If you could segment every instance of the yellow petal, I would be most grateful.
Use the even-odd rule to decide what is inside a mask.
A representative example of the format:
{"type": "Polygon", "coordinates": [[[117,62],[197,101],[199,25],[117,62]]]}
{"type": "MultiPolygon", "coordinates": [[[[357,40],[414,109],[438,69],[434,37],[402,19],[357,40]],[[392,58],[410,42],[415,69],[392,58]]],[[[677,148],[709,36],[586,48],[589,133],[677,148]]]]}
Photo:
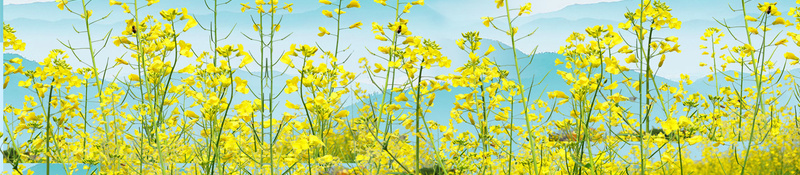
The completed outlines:
{"type": "Polygon", "coordinates": [[[635,56],[634,54],[630,54],[632,55],[628,55],[630,56],[626,58],[625,61],[627,63],[637,63],[638,61],[635,56]]]}
{"type": "Polygon", "coordinates": [[[485,51],[484,56],[486,56],[492,52],[496,50],[495,49],[492,45],[490,45],[486,52],[485,51]]]}
{"type": "Polygon", "coordinates": [[[668,119],[665,121],[661,122],[662,127],[665,134],[669,135],[673,131],[677,130],[678,128],[677,122],[673,119],[668,119]]]}
{"type": "Polygon", "coordinates": [[[324,16],[331,18],[333,17],[332,14],[332,12],[327,10],[323,10],[322,13],[324,16]]]}
{"type": "Polygon", "coordinates": [[[301,106],[297,105],[294,104],[287,100],[285,106],[288,108],[298,110],[296,109],[300,109],[301,106]]]}
{"type": "Polygon", "coordinates": [[[396,99],[394,100],[399,102],[406,101],[409,99],[405,96],[405,93],[401,93],[393,99],[396,99]]]}
{"type": "Polygon", "coordinates": [[[336,118],[340,118],[347,117],[349,115],[349,111],[345,110],[341,111],[337,114],[335,116],[336,118]]]}
{"type": "Polygon", "coordinates": [[[186,24],[184,28],[183,29],[184,32],[193,27],[197,25],[198,24],[196,20],[192,17],[190,16],[188,17],[189,19],[186,24]]]}
{"type": "Polygon", "coordinates": [[[387,41],[388,39],[380,35],[375,35],[375,39],[383,41],[387,41]]]}
{"type": "Polygon", "coordinates": [[[757,29],[753,27],[749,27],[747,28],[748,32],[755,34],[758,34],[759,33],[757,29]]]}
{"type": "Polygon", "coordinates": [[[566,99],[569,98],[565,93],[561,91],[555,90],[556,91],[548,92],[548,98],[552,99],[555,98],[562,98],[566,99]]]}
{"type": "Polygon", "coordinates": [[[141,81],[138,75],[136,74],[131,74],[128,76],[129,80],[134,81],[141,81]]]}
{"type": "Polygon", "coordinates": [[[798,57],[794,55],[794,54],[790,52],[786,52],[784,55],[785,58],[788,59],[796,61],[798,61],[798,57]]]}
{"type": "Polygon", "coordinates": [[[240,62],[239,68],[241,68],[250,63],[254,60],[250,54],[245,54],[245,59],[244,57],[241,63],[240,62]]]}
{"type": "Polygon", "coordinates": [[[358,28],[361,29],[360,27],[362,24],[362,22],[358,21],[360,22],[357,22],[353,24],[350,26],[349,27],[350,29],[354,28],[358,28]]]}
{"type": "Polygon", "coordinates": [[[751,16],[747,15],[745,18],[745,20],[750,21],[757,21],[757,19],[751,16]]]}
{"type": "Polygon", "coordinates": [[[325,35],[330,34],[326,29],[327,28],[321,27],[317,28],[320,30],[320,34],[319,32],[318,36],[321,37],[325,35]]]}
{"type": "Polygon", "coordinates": [[[484,18],[483,24],[487,27],[489,27],[491,23],[491,21],[494,19],[491,17],[482,17],[483,20],[484,18]]]}

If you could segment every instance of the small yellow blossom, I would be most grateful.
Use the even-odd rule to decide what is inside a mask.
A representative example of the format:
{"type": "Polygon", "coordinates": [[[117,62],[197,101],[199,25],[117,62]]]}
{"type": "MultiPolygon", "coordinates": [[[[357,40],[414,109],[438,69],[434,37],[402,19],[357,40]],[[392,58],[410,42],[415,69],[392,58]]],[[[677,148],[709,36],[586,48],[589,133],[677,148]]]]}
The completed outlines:
{"type": "Polygon", "coordinates": [[[359,8],[361,7],[358,1],[356,0],[351,0],[349,4],[345,7],[348,8],[359,8]]]}
{"type": "Polygon", "coordinates": [[[361,29],[362,22],[358,21],[360,22],[357,22],[355,23],[348,27],[351,29],[353,28],[357,28],[361,29]]]}
{"type": "Polygon", "coordinates": [[[317,34],[320,38],[321,37],[325,35],[329,35],[331,33],[329,32],[328,32],[326,28],[322,27],[319,27],[320,32],[321,33],[317,34]]]}
{"type": "Polygon", "coordinates": [[[333,17],[332,12],[327,10],[323,10],[322,13],[323,15],[329,18],[332,18],[333,17]]]}

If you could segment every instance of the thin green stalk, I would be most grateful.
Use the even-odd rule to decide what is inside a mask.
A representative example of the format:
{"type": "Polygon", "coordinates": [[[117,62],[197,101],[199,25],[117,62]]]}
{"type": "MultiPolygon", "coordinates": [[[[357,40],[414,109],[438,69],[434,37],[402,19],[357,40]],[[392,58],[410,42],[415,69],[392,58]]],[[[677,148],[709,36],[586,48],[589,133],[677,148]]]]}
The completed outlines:
{"type": "MultiPolygon", "coordinates": [[[[528,112],[529,111],[525,105],[527,105],[527,99],[522,92],[524,91],[524,89],[521,84],[522,84],[521,74],[519,66],[518,58],[516,50],[516,44],[515,33],[513,30],[513,28],[510,14],[509,3],[505,3],[505,8],[507,21],[509,29],[510,39],[511,37],[512,50],[514,58],[516,74],[517,74],[517,81],[519,82],[518,89],[519,94],[520,92],[521,99],[523,103],[523,110],[525,118],[526,126],[526,133],[528,137],[529,147],[531,153],[534,153],[534,146],[535,140],[534,140],[531,128],[530,119],[528,112]]],[[[534,170],[538,175],[539,173],[538,161],[539,160],[535,159],[536,155],[532,155],[533,164],[534,170]]],[[[529,175],[531,172],[530,167],[529,169],[529,175]]]]}
{"type": "MultiPolygon", "coordinates": [[[[213,46],[212,50],[218,48],[218,31],[217,33],[218,28],[217,24],[218,10],[217,11],[218,4],[217,0],[214,0],[213,19],[214,23],[213,21],[213,46]]],[[[213,60],[213,64],[216,68],[217,64],[217,60],[218,54],[217,52],[213,52],[214,54],[213,60]]]]}
{"type": "Polygon", "coordinates": [[[416,107],[415,111],[416,115],[415,126],[416,143],[415,147],[416,153],[416,163],[415,163],[417,170],[416,168],[415,174],[420,174],[419,170],[420,158],[420,141],[419,137],[422,135],[419,132],[419,126],[420,120],[422,116],[421,105],[421,86],[422,74],[424,66],[423,65],[424,59],[425,58],[421,59],[418,77],[416,93],[415,92],[416,98],[416,107]]]}
{"type": "Polygon", "coordinates": [[[684,173],[682,154],[682,150],[681,141],[683,136],[680,135],[680,131],[679,134],[675,134],[677,135],[678,145],[679,164],[680,168],[680,174],[683,175],[684,173]]]}
{"type": "MultiPolygon", "coordinates": [[[[100,81],[98,72],[98,68],[96,62],[96,54],[93,45],[93,41],[91,36],[91,32],[89,20],[88,21],[89,16],[87,14],[83,19],[84,25],[86,30],[86,34],[89,47],[89,52],[92,62],[92,74],[95,79],[95,83],[98,90],[97,93],[102,98],[103,91],[102,89],[103,85],[103,81],[100,81]]],[[[82,0],[82,9],[85,15],[87,11],[86,5],[87,5],[85,0],[82,0]]],[[[103,126],[105,131],[110,131],[107,124],[103,126]]],[[[100,108],[101,114],[103,110],[105,112],[104,107],[101,106],[100,108]]],[[[106,147],[102,147],[103,151],[106,152],[106,147]]],[[[86,124],[85,127],[89,127],[86,124]]],[[[116,137],[113,138],[116,139],[116,137]]],[[[138,8],[137,11],[138,13],[138,8]]],[[[49,175],[49,170],[48,173],[49,175]]]]}
{"type": "MultiPolygon", "coordinates": [[[[580,121],[580,129],[578,133],[582,135],[582,140],[580,145],[578,151],[579,157],[575,164],[576,171],[580,174],[582,173],[582,169],[579,165],[577,161],[583,161],[583,150],[586,145],[589,145],[587,150],[588,150],[590,162],[592,154],[591,148],[589,136],[589,121],[591,120],[592,110],[595,104],[597,98],[597,94],[601,92],[599,86],[604,77],[602,70],[604,70],[604,64],[600,64],[600,77],[597,81],[598,86],[593,93],[592,101],[588,107],[583,107],[586,105],[581,104],[579,108],[586,111],[580,113],[582,114],[586,114],[585,121],[580,121]]],[[[598,59],[603,60],[603,56],[602,53],[598,59]]],[[[601,43],[599,37],[595,40],[599,43],[601,43]]],[[[584,103],[585,103],[585,99],[581,99],[580,103],[584,103]]],[[[588,72],[592,72],[591,67],[589,67],[588,72]]]]}
{"type": "MultiPolygon", "coordinates": [[[[479,137],[479,141],[480,141],[483,148],[483,152],[487,152],[488,150],[488,145],[485,144],[488,140],[488,129],[487,127],[488,123],[487,116],[488,110],[486,107],[486,101],[484,89],[484,85],[483,81],[480,77],[478,82],[481,82],[480,88],[481,96],[481,102],[482,100],[481,107],[482,108],[481,121],[483,123],[479,123],[480,130],[479,137]]],[[[486,172],[486,168],[488,167],[481,166],[481,174],[485,174],[486,172]]]]}
{"type": "MultiPolygon", "coordinates": [[[[759,57],[757,59],[754,63],[755,78],[756,84],[756,91],[759,93],[755,93],[756,97],[756,105],[755,103],[754,108],[753,118],[751,119],[751,123],[747,148],[746,147],[744,160],[740,174],[744,175],[749,158],[750,153],[753,139],[755,135],[754,130],[755,132],[756,119],[758,118],[759,110],[761,109],[761,105],[763,105],[762,82],[762,77],[764,70],[764,55],[759,53],[759,57]]],[[[760,50],[762,53],[765,47],[766,37],[762,37],[762,44],[759,50],[760,50]]],[[[766,20],[768,15],[769,14],[765,13],[762,21],[762,25],[766,25],[766,20]]],[[[767,31],[764,29],[764,36],[766,36],[767,31]]],[[[752,58],[754,54],[751,54],[751,58],[752,58]]]]}
{"type": "MultiPolygon", "coordinates": [[[[52,95],[53,89],[52,85],[49,89],[49,93],[47,102],[48,102],[46,114],[45,113],[47,124],[46,133],[46,137],[45,141],[46,145],[46,156],[45,154],[46,160],[46,174],[50,174],[51,155],[53,155],[51,152],[50,146],[51,136],[51,132],[52,128],[51,123],[52,116],[51,115],[51,105],[50,101],[52,101],[52,95]]],[[[54,77],[52,81],[56,81],[54,77]]]]}
{"type": "MultiPolygon", "coordinates": [[[[270,119],[270,141],[274,137],[273,130],[273,123],[272,123],[274,115],[274,110],[272,110],[274,101],[274,69],[273,65],[274,49],[274,36],[275,30],[271,27],[275,25],[274,20],[274,11],[270,16],[270,22],[271,26],[270,31],[269,61],[268,71],[267,74],[269,74],[270,99],[269,100],[270,109],[269,113],[270,119]]],[[[269,150],[270,152],[270,174],[274,175],[273,167],[274,165],[274,143],[270,142],[269,150]]],[[[263,38],[263,25],[259,31],[261,42],[261,53],[263,59],[263,49],[264,45],[263,38]]],[[[260,18],[260,23],[264,24],[263,23],[263,14],[260,18]]],[[[263,129],[263,116],[262,118],[262,131],[263,129]]],[[[263,87],[262,89],[262,101],[263,99],[263,87]]],[[[263,110],[263,104],[262,106],[262,112],[263,110]]],[[[262,160],[263,163],[263,157],[262,160]]]]}
{"type": "MultiPolygon", "coordinates": [[[[230,93],[229,101],[227,103],[226,107],[224,108],[223,117],[219,126],[220,127],[216,135],[217,135],[214,147],[214,155],[209,164],[211,166],[210,170],[210,174],[214,173],[215,168],[214,164],[216,164],[217,159],[220,155],[220,147],[221,133],[222,135],[224,125],[227,119],[227,115],[230,108],[234,93],[234,88],[231,84],[230,88],[231,92],[230,93]]],[[[233,71],[229,69],[229,75],[228,75],[230,79],[233,79],[233,71]]],[[[224,166],[220,166],[222,167],[222,171],[220,172],[224,173],[224,166]]],[[[228,58],[228,67],[232,67],[230,65],[229,59],[228,58]]],[[[212,121],[216,122],[216,119],[212,119],[212,121]]],[[[224,93],[219,96],[224,96],[225,94],[224,93]]],[[[226,92],[227,90],[222,89],[226,92]]],[[[214,129],[212,126],[212,130],[214,129]]],[[[213,132],[211,135],[213,136],[213,132]]]]}
{"type": "MultiPolygon", "coordinates": [[[[508,169],[506,173],[509,174],[511,174],[513,157],[513,141],[513,133],[511,129],[508,130],[509,139],[510,143],[509,142],[508,157],[508,169]]],[[[514,120],[513,116],[514,112],[514,104],[513,106],[514,100],[514,96],[511,96],[510,107],[511,108],[510,112],[512,117],[510,117],[510,126],[514,126],[514,120]]]]}
{"type": "MultiPolygon", "coordinates": [[[[147,132],[148,124],[145,122],[146,118],[142,116],[141,126],[140,130],[142,131],[142,137],[144,137],[140,139],[140,148],[142,148],[139,158],[141,163],[139,165],[140,170],[139,171],[140,174],[144,172],[144,155],[145,147],[144,142],[145,138],[149,132],[147,132]]],[[[140,34],[143,30],[139,30],[139,22],[138,17],[139,11],[138,0],[134,0],[134,23],[133,25],[134,29],[140,32],[134,32],[136,39],[137,53],[143,53],[142,47],[138,47],[141,42],[140,34]]],[[[140,82],[149,82],[147,79],[146,72],[143,72],[144,69],[145,71],[147,66],[145,62],[144,54],[138,54],[137,60],[139,68],[137,70],[138,75],[144,79],[140,82]]],[[[147,84],[139,84],[140,97],[144,98],[145,94],[144,86],[147,84]]]]}

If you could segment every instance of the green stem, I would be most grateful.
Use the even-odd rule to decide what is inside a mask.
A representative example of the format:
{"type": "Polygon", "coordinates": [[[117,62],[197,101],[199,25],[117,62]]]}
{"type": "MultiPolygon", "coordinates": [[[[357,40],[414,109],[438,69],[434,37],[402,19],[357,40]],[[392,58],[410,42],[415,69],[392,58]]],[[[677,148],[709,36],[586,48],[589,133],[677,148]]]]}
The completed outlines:
{"type": "MultiPolygon", "coordinates": [[[[521,99],[523,103],[523,112],[525,117],[526,127],[526,133],[528,137],[529,147],[531,153],[534,153],[534,145],[535,141],[533,137],[530,121],[530,118],[528,114],[527,104],[527,99],[523,93],[524,89],[522,86],[521,72],[519,66],[517,53],[516,46],[515,31],[514,33],[510,14],[509,3],[505,3],[507,23],[508,23],[510,38],[511,38],[512,50],[514,58],[518,84],[518,93],[520,93],[521,99]]],[[[539,175],[539,168],[538,161],[535,155],[532,155],[533,165],[534,171],[539,175]]],[[[529,168],[529,174],[532,172],[529,168]]]]}
{"type": "MultiPolygon", "coordinates": [[[[45,154],[46,160],[46,174],[50,174],[51,155],[54,155],[49,151],[51,151],[50,146],[51,136],[51,132],[52,128],[51,123],[52,116],[51,115],[51,105],[53,88],[52,85],[49,89],[49,93],[47,102],[48,105],[46,114],[46,118],[45,120],[47,121],[46,125],[46,142],[45,140],[46,146],[46,150],[45,154]]],[[[56,81],[54,77],[52,81],[56,81]]],[[[17,151],[20,152],[16,154],[21,154],[21,152],[19,151],[17,151]]]]}
{"type": "Polygon", "coordinates": [[[415,172],[416,174],[420,174],[419,168],[420,160],[420,141],[419,137],[422,135],[419,132],[419,128],[420,120],[422,116],[421,105],[421,84],[423,68],[424,68],[422,63],[424,62],[424,58],[423,58],[420,63],[419,73],[417,78],[418,78],[416,91],[416,107],[415,111],[416,115],[415,133],[416,143],[415,147],[416,153],[416,164],[415,162],[416,168],[417,168],[415,172]]]}
{"type": "MultiPolygon", "coordinates": [[[[760,53],[758,59],[754,63],[755,78],[756,84],[756,89],[757,93],[755,93],[756,97],[756,103],[754,106],[754,110],[753,117],[751,120],[751,124],[750,128],[747,149],[746,147],[744,160],[740,174],[744,175],[747,167],[746,167],[748,162],[752,144],[755,135],[754,130],[755,132],[756,119],[758,118],[759,112],[761,108],[763,96],[762,91],[762,76],[765,68],[763,63],[762,63],[764,55],[760,53]]],[[[763,51],[765,47],[766,37],[762,37],[762,44],[759,50],[763,51]]],[[[765,13],[762,21],[762,25],[766,25],[766,19],[769,14],[765,13]]],[[[764,29],[764,36],[766,36],[767,31],[764,29]]],[[[751,58],[752,58],[754,54],[751,54],[751,58]]],[[[744,101],[739,102],[744,104],[744,101]]]]}

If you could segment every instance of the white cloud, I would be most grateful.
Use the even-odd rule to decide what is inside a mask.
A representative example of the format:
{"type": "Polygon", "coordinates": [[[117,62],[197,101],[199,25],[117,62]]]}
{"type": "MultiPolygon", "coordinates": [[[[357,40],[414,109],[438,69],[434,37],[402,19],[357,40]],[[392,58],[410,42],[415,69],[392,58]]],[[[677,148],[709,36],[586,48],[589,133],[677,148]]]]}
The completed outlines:
{"type": "Polygon", "coordinates": [[[26,4],[40,2],[52,2],[55,0],[4,0],[3,3],[3,5],[9,5],[22,4],[26,4]]]}

